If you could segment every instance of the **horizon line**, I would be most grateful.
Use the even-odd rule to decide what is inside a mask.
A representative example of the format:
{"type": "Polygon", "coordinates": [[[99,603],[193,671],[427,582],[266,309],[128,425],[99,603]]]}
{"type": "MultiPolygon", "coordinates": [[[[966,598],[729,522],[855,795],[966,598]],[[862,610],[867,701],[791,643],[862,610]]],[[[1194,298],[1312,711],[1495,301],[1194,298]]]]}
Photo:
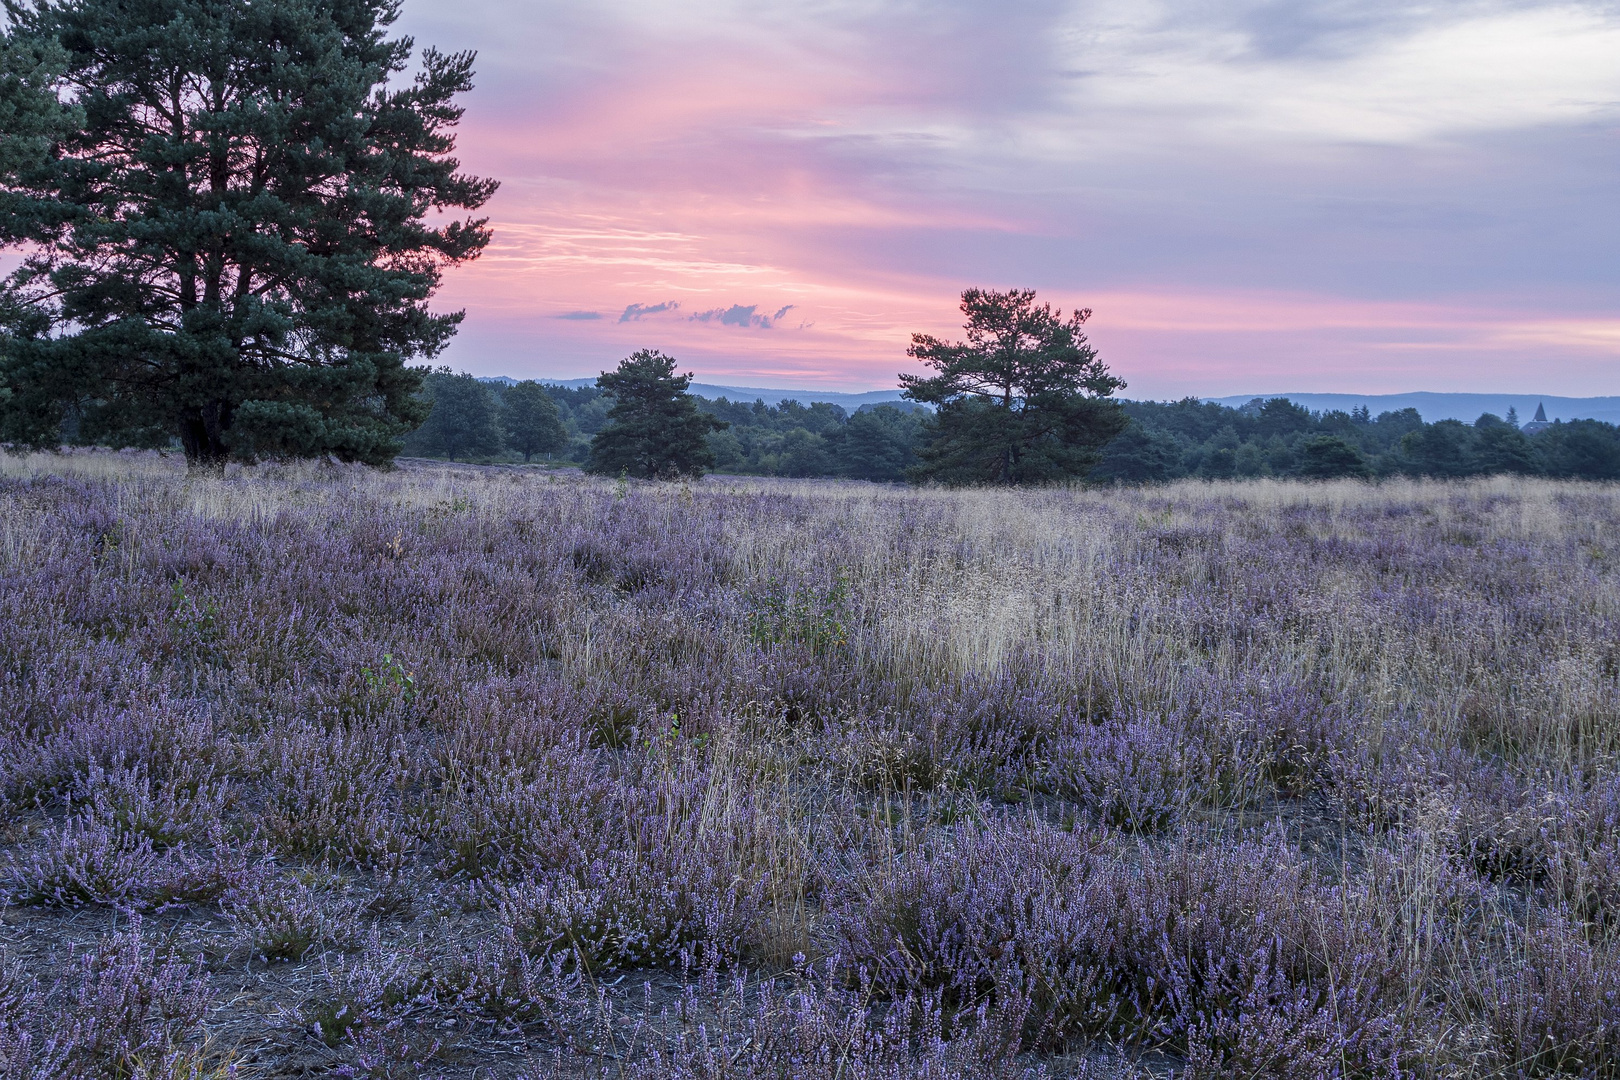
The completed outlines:
{"type": "MultiPolygon", "coordinates": [[[[1545,394],[1523,391],[1469,390],[1413,390],[1368,392],[1331,390],[1295,390],[1289,391],[1258,393],[1241,392],[1224,394],[1190,393],[1177,397],[1155,398],[1132,398],[1122,395],[1119,400],[1181,401],[1191,397],[1201,401],[1217,401],[1240,398],[1247,400],[1313,396],[1328,397],[1388,398],[1420,396],[1449,396],[1527,398],[1560,401],[1620,400],[1620,393],[1583,395],[1545,394]]],[[[694,374],[691,383],[733,390],[766,390],[774,392],[792,392],[834,394],[841,396],[860,396],[876,393],[902,393],[902,387],[873,387],[866,389],[839,389],[786,385],[746,385],[713,381],[694,374]]],[[[593,382],[598,376],[532,376],[532,381],[543,383],[593,382]]],[[[509,375],[477,376],[490,381],[510,380],[514,382],[525,381],[509,375]]]]}

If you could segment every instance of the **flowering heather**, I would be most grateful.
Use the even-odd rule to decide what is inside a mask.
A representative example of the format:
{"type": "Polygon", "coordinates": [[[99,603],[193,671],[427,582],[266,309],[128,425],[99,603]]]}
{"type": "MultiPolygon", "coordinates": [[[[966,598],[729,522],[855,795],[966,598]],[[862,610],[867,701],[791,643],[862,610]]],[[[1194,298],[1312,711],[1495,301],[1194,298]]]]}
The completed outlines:
{"type": "Polygon", "coordinates": [[[262,468],[202,479],[150,454],[0,457],[0,1079],[269,1076],[754,1078],[1277,1077],[1620,1077],[1620,491],[1555,481],[1183,484],[1136,490],[942,491],[716,477],[688,485],[620,484],[537,470],[262,468]]]}

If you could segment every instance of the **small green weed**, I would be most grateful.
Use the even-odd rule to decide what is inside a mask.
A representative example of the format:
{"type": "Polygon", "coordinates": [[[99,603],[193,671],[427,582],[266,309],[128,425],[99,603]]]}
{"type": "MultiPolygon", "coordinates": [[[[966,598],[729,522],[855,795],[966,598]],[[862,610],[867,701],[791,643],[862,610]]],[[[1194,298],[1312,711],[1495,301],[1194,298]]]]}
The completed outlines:
{"type": "Polygon", "coordinates": [[[707,745],[710,737],[706,734],[691,735],[683,733],[679,711],[671,712],[667,726],[644,741],[644,749],[652,756],[659,757],[671,754],[682,744],[700,751],[707,745]]]}
{"type": "Polygon", "coordinates": [[[201,600],[188,594],[184,580],[177,576],[172,584],[170,606],[170,620],[180,638],[187,643],[205,650],[210,649],[219,642],[220,632],[218,605],[211,598],[201,600]]]}
{"type": "Polygon", "coordinates": [[[817,654],[833,652],[847,645],[849,640],[849,579],[841,572],[827,587],[819,589],[808,588],[788,589],[773,578],[764,590],[749,597],[749,633],[754,642],[763,647],[791,643],[804,644],[817,654]]]}
{"type": "Polygon", "coordinates": [[[385,653],[379,668],[375,670],[370,667],[362,667],[362,675],[369,693],[375,698],[399,697],[407,704],[415,700],[417,691],[414,675],[391,653],[385,653]]]}

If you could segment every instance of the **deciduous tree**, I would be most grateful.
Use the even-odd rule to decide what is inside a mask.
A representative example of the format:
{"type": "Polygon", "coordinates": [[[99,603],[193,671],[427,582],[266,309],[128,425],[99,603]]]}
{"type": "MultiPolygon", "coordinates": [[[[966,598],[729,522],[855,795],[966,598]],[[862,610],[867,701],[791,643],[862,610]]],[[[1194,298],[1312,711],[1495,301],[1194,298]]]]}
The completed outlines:
{"type": "Polygon", "coordinates": [[[229,456],[332,454],[378,464],[393,458],[401,435],[423,419],[417,359],[436,355],[462,318],[427,308],[445,268],[475,257],[490,240],[484,220],[436,216],[483,205],[497,185],[462,173],[453,154],[458,95],[471,88],[473,56],[424,50],[414,77],[402,81],[414,44],[387,34],[398,0],[5,0],[10,21],[0,51],[0,242],[22,247],[27,258],[6,284],[0,357],[4,436],[54,446],[65,415],[74,416],[83,439],[115,444],[179,441],[193,466],[216,467],[229,456]]]}
{"type": "Polygon", "coordinates": [[[1534,474],[1537,470],[1534,450],[1528,437],[1523,434],[1516,422],[1516,414],[1509,422],[1487,413],[1475,421],[1475,455],[1477,471],[1487,474],[1534,474]]]}
{"type": "Polygon", "coordinates": [[[454,373],[447,367],[427,376],[425,396],[430,404],[429,415],[421,426],[407,436],[404,447],[412,455],[451,458],[493,457],[505,448],[497,401],[489,386],[468,373],[454,373]]]}
{"type": "Polygon", "coordinates": [[[1133,422],[1103,449],[1100,461],[1090,474],[1093,481],[1136,483],[1148,483],[1166,480],[1173,475],[1180,455],[1174,438],[1167,433],[1133,422]]]}
{"type": "Polygon", "coordinates": [[[508,447],[522,454],[527,463],[535,453],[550,453],[564,448],[568,442],[568,433],[562,421],[557,403],[542,385],[532,379],[507,387],[501,394],[502,419],[508,447]]]}
{"type": "Polygon", "coordinates": [[[921,420],[913,414],[902,412],[891,404],[858,411],[850,417],[836,445],[835,460],[839,474],[857,479],[894,482],[905,479],[905,470],[917,463],[915,445],[921,420]]]}
{"type": "Polygon", "coordinates": [[[1403,436],[1400,445],[1406,470],[1415,474],[1434,477],[1456,477],[1468,475],[1474,471],[1471,452],[1472,434],[1468,426],[1453,419],[1445,419],[1419,428],[1403,436]]]}
{"type": "Polygon", "coordinates": [[[1339,436],[1322,434],[1304,443],[1301,449],[1298,474],[1303,477],[1318,479],[1343,478],[1365,478],[1370,476],[1370,469],[1364,457],[1357,448],[1339,436]]]}

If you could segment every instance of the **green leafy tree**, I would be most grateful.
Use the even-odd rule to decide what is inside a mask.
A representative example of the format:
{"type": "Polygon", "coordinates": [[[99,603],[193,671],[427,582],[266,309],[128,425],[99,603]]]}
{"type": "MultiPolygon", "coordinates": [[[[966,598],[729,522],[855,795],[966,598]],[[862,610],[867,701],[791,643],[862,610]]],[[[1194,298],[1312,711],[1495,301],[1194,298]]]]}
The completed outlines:
{"type": "Polygon", "coordinates": [[[1489,474],[1534,474],[1537,470],[1534,451],[1529,440],[1514,422],[1505,421],[1488,412],[1475,421],[1475,458],[1478,471],[1489,474]]]}
{"type": "Polygon", "coordinates": [[[507,446],[522,454],[527,463],[535,453],[551,453],[565,448],[570,437],[560,415],[558,404],[542,385],[532,379],[507,387],[500,396],[507,446]]]}
{"type": "Polygon", "coordinates": [[[497,401],[491,388],[468,373],[455,374],[445,367],[426,378],[425,396],[431,406],[426,421],[405,439],[405,450],[412,455],[456,459],[493,456],[503,452],[504,442],[497,401]]]}
{"type": "Polygon", "coordinates": [[[970,289],[961,294],[967,341],[950,342],[917,333],[907,352],[939,373],[931,377],[900,375],[905,397],[938,406],[930,427],[931,440],[919,452],[921,463],[909,472],[914,479],[957,484],[1022,484],[1083,476],[1098,460],[1100,450],[1127,425],[1127,417],[1111,395],[1125,384],[1109,372],[1081,332],[1090,310],[1077,310],[1067,319],[1048,304],[1035,305],[1035,290],[994,291],[970,289]]]}
{"type": "Polygon", "coordinates": [[[697,400],[687,392],[693,374],[675,375],[675,360],[655,350],[639,350],[621,362],[614,372],[601,374],[596,385],[614,401],[608,412],[609,424],[594,436],[587,470],[601,475],[627,475],[649,479],[699,476],[716,461],[706,439],[709,433],[729,426],[724,422],[699,410],[697,400]]]}
{"type": "Polygon", "coordinates": [[[1593,420],[1557,421],[1532,437],[1532,444],[1543,471],[1549,476],[1599,480],[1620,480],[1620,429],[1613,425],[1593,420]]]}
{"type": "Polygon", "coordinates": [[[453,334],[461,314],[434,314],[426,307],[446,268],[477,256],[490,239],[484,220],[439,216],[482,206],[497,185],[462,173],[453,154],[458,95],[471,88],[472,55],[423,51],[415,78],[401,82],[414,45],[386,34],[399,9],[394,0],[5,0],[10,24],[0,45],[0,241],[25,252],[0,304],[0,387],[4,387],[3,436],[53,446],[70,416],[83,440],[119,445],[179,441],[192,466],[216,468],[228,457],[330,455],[385,464],[424,414],[415,359],[435,356],[453,334]]]}
{"type": "Polygon", "coordinates": [[[785,434],[777,454],[778,471],[781,475],[797,477],[826,476],[833,473],[833,461],[825,437],[800,427],[791,429],[785,434]]]}
{"type": "Polygon", "coordinates": [[[838,474],[858,479],[893,482],[904,480],[906,470],[917,463],[916,445],[922,420],[913,413],[904,413],[890,404],[858,411],[849,419],[836,444],[834,458],[838,474]]]}
{"type": "Polygon", "coordinates": [[[1400,445],[1406,470],[1415,474],[1434,477],[1456,477],[1468,475],[1475,471],[1472,453],[1472,430],[1462,422],[1447,419],[1423,426],[1403,436],[1400,445]]]}
{"type": "Polygon", "coordinates": [[[1323,434],[1306,441],[1300,448],[1298,474],[1303,477],[1318,479],[1343,478],[1367,478],[1370,474],[1370,468],[1365,458],[1355,446],[1339,436],[1323,434]]]}
{"type": "Polygon", "coordinates": [[[1124,431],[1107,445],[1089,478],[1096,481],[1130,483],[1147,483],[1163,481],[1174,477],[1179,464],[1180,452],[1174,437],[1162,431],[1150,429],[1133,420],[1124,431]]]}

